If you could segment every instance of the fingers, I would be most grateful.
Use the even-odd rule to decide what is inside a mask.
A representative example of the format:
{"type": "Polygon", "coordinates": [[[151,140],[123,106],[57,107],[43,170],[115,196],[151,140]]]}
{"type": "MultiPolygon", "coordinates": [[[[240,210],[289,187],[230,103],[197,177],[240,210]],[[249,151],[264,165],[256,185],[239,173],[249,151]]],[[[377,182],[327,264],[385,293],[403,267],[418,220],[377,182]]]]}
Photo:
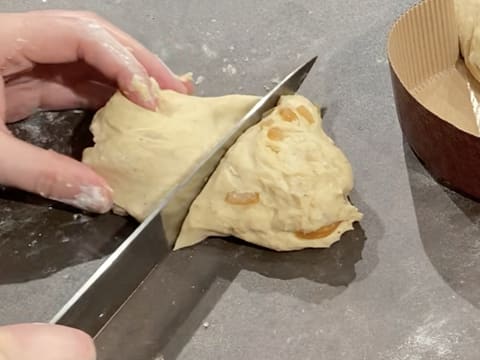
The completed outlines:
{"type": "Polygon", "coordinates": [[[22,27],[20,36],[24,39],[22,54],[32,62],[44,64],[56,64],[74,62],[81,59],[90,65],[96,68],[108,78],[115,80],[121,90],[133,101],[140,105],[150,109],[155,109],[157,105],[148,75],[143,65],[103,27],[94,21],[61,17],[45,16],[33,18],[26,15],[26,24],[22,27]]]}
{"type": "Polygon", "coordinates": [[[36,360],[40,359],[51,360],[96,360],[96,353],[93,341],[88,335],[78,330],[57,325],[37,324],[23,324],[19,325],[15,325],[0,327],[0,360],[36,360]]]}
{"type": "MultiPolygon", "coordinates": [[[[90,212],[104,213],[110,210],[112,203],[112,192],[105,180],[87,166],[68,157],[55,152],[35,147],[11,136],[8,131],[0,131],[0,184],[17,188],[38,194],[44,197],[59,201],[90,212]]],[[[42,89],[45,93],[26,90],[22,96],[34,97],[28,100],[33,104],[37,102],[46,104],[52,107],[63,105],[67,102],[87,101],[92,94],[88,95],[82,100],[78,100],[78,95],[67,88],[62,88],[60,84],[48,84],[42,89]]],[[[4,82],[0,81],[0,120],[5,116],[4,97],[2,91],[4,82]]],[[[6,112],[17,112],[9,115],[22,116],[21,112],[26,111],[21,102],[17,108],[6,112]]],[[[86,94],[95,90],[95,86],[85,89],[86,94]]],[[[2,120],[0,124],[4,125],[2,120]]]]}
{"type": "Polygon", "coordinates": [[[73,159],[50,150],[43,150],[0,131],[0,184],[21,189],[92,212],[104,213],[110,210],[112,206],[112,192],[105,180],[98,175],[88,166],[73,159]]]}
{"type": "Polygon", "coordinates": [[[97,109],[105,104],[108,100],[115,92],[115,88],[109,85],[95,81],[85,81],[75,84],[65,84],[34,79],[18,83],[7,86],[5,90],[5,96],[7,105],[5,115],[8,122],[14,122],[25,118],[39,109],[60,110],[77,108],[88,109],[97,109]]]}
{"type": "Polygon", "coordinates": [[[131,51],[133,55],[137,58],[147,71],[158,83],[161,88],[170,89],[183,93],[191,93],[193,86],[189,81],[183,81],[176,76],[159,57],[151,52],[129,35],[113,25],[106,20],[94,14],[88,13],[76,13],[72,16],[80,16],[86,19],[91,19],[98,22],[103,26],[121,43],[131,51]]]}
{"type": "Polygon", "coordinates": [[[43,64],[73,62],[80,59],[102,72],[107,78],[115,80],[121,91],[134,102],[149,109],[156,109],[156,100],[149,77],[151,72],[163,88],[171,88],[185,93],[189,90],[180,80],[173,75],[163,63],[134,40],[123,34],[116,28],[99,20],[85,17],[77,17],[53,15],[45,11],[40,17],[37,12],[25,15],[25,24],[20,28],[22,41],[21,51],[29,61],[43,64]],[[61,48],[57,44],[62,44],[61,48]]]}
{"type": "Polygon", "coordinates": [[[149,75],[153,77],[158,83],[161,88],[174,90],[183,93],[192,93],[193,89],[193,84],[188,81],[184,81],[176,76],[161,59],[146,48],[140,43],[129,35],[106,20],[93,13],[77,11],[49,10],[48,13],[53,15],[71,18],[81,18],[87,21],[92,21],[99,24],[112,34],[116,40],[126,47],[145,68],[149,75]]]}

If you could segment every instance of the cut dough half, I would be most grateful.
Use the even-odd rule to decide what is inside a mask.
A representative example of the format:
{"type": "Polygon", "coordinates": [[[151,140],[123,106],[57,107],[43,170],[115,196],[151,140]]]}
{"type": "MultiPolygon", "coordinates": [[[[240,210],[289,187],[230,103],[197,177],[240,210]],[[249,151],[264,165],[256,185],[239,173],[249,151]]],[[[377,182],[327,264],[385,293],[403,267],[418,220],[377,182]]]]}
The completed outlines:
{"type": "Polygon", "coordinates": [[[165,90],[157,90],[160,106],[156,112],[147,110],[135,104],[118,92],[109,100],[105,107],[98,111],[94,118],[90,128],[94,136],[94,147],[86,149],[83,154],[83,161],[105,178],[113,190],[113,199],[117,210],[124,210],[139,221],[143,221],[159,203],[163,196],[185,176],[207,150],[212,148],[229,129],[249,111],[260,98],[254,96],[236,95],[208,98],[196,97],[165,90]]]}
{"type": "Polygon", "coordinates": [[[178,249],[196,244],[210,236],[233,236],[257,245],[280,251],[328,247],[340,239],[341,235],[352,228],[352,224],[362,218],[361,213],[347,200],[353,185],[352,169],[346,157],[322,129],[319,109],[301,95],[283,96],[277,107],[257,125],[247,130],[229,150],[201,193],[192,205],[175,246],[178,249]]]}

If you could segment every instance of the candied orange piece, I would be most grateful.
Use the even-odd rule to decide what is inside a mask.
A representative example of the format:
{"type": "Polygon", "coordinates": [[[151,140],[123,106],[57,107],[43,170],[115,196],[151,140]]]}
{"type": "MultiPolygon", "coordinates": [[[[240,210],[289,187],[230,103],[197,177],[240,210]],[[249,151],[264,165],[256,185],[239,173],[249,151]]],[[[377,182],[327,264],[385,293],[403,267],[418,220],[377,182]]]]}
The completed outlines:
{"type": "Polygon", "coordinates": [[[322,227],[312,232],[307,233],[303,231],[299,231],[295,232],[296,237],[306,240],[312,240],[324,238],[332,234],[338,227],[341,223],[342,222],[335,222],[335,223],[325,226],[322,227]]]}
{"type": "Polygon", "coordinates": [[[279,128],[277,127],[273,127],[269,129],[267,133],[267,137],[271,140],[275,141],[279,141],[285,138],[283,131],[279,128]]]}
{"type": "Polygon", "coordinates": [[[226,194],[225,201],[230,204],[235,205],[252,205],[258,203],[260,200],[260,194],[257,192],[246,192],[242,193],[238,192],[230,192],[226,194]]]}
{"type": "Polygon", "coordinates": [[[315,122],[314,119],[314,118],[310,111],[303,105],[300,106],[296,108],[297,112],[310,123],[312,124],[315,122]]]}
{"type": "Polygon", "coordinates": [[[288,108],[281,108],[280,110],[279,108],[279,113],[283,120],[289,122],[291,122],[298,119],[298,117],[296,113],[290,109],[288,108]]]}

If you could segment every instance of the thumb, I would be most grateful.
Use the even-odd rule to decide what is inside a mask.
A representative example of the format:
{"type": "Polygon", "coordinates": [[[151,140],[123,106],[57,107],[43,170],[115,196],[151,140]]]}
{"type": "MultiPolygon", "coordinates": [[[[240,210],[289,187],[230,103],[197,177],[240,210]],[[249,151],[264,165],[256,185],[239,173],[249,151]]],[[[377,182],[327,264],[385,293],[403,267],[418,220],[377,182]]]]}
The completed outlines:
{"type": "Polygon", "coordinates": [[[78,330],[66,327],[56,325],[38,324],[20,324],[0,327],[0,360],[96,360],[96,353],[93,341],[88,335],[78,330]]]}
{"type": "Polygon", "coordinates": [[[17,188],[38,194],[44,197],[65,203],[87,211],[102,213],[109,211],[112,205],[112,191],[105,180],[98,175],[86,165],[68,157],[52,151],[39,148],[18,139],[0,130],[0,184],[17,188]]]}

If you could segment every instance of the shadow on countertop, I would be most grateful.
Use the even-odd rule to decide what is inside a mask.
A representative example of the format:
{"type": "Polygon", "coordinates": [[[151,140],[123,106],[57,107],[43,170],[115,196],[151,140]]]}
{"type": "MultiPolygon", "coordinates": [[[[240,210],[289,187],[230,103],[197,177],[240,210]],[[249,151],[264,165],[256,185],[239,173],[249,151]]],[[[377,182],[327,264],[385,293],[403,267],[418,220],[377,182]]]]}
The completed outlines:
{"type": "MultiPolygon", "coordinates": [[[[222,297],[241,271],[253,272],[272,279],[282,280],[303,279],[319,284],[329,285],[330,287],[311,286],[309,291],[300,291],[286,294],[300,299],[306,302],[319,304],[336,296],[356,280],[356,265],[360,262],[367,237],[360,224],[356,224],[354,230],[345,234],[341,240],[328,249],[310,249],[292,252],[276,252],[254,246],[233,238],[211,238],[193,247],[184,249],[171,253],[151,274],[103,330],[96,339],[99,355],[103,360],[116,359],[120,348],[125,358],[140,359],[155,359],[161,355],[166,359],[173,359],[178,355],[222,297]]],[[[274,283],[266,289],[242,281],[238,284],[249,292],[265,293],[289,291],[284,287],[274,283]]],[[[357,199],[355,203],[364,213],[372,228],[383,229],[376,216],[361,200],[357,199]]],[[[362,274],[362,281],[373,270],[379,260],[370,248],[368,255],[369,268],[362,274]]]]}
{"type": "MultiPolygon", "coordinates": [[[[19,190],[0,188],[0,285],[25,282],[46,277],[68,267],[99,259],[113,252],[133,230],[137,224],[131,219],[115,216],[111,214],[93,216],[81,213],[75,209],[19,190]]],[[[88,128],[90,123],[91,115],[80,111],[69,111],[56,113],[39,113],[27,120],[16,123],[10,126],[11,131],[18,137],[44,148],[50,148],[80,160],[82,150],[92,143],[88,128]]]]}
{"type": "Polygon", "coordinates": [[[459,295],[476,307],[480,309],[480,288],[478,284],[480,273],[480,203],[463,196],[438,184],[427,171],[405,141],[404,146],[409,178],[421,237],[426,253],[432,264],[448,285],[459,295]]]}

